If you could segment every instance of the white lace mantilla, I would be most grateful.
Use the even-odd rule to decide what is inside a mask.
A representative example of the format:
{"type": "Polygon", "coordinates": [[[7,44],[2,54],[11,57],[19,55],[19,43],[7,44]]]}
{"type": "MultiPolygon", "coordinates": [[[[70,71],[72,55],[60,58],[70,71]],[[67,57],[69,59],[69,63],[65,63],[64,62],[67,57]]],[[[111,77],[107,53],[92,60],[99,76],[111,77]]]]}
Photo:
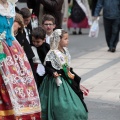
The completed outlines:
{"type": "Polygon", "coordinates": [[[16,0],[8,0],[8,8],[4,8],[0,3],[0,15],[9,17],[10,18],[15,16],[15,1],[18,1],[16,0]],[[10,1],[12,2],[9,2],[10,1]]]}
{"type": "Polygon", "coordinates": [[[46,62],[49,61],[51,62],[53,69],[54,67],[57,71],[58,70],[62,69],[62,65],[66,64],[67,62],[68,66],[70,66],[71,58],[71,57],[68,50],[66,49],[68,48],[64,48],[65,52],[65,54],[61,52],[58,50],[50,50],[46,56],[45,61],[44,65],[45,64],[46,66],[46,62]]]}

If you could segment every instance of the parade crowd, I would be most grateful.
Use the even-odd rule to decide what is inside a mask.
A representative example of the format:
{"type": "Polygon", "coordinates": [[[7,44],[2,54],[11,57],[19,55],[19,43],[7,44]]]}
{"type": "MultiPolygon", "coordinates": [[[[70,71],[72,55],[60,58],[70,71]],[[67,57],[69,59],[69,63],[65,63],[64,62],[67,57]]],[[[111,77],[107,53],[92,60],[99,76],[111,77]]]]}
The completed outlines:
{"type": "Polygon", "coordinates": [[[16,5],[17,0],[0,0],[0,120],[88,120],[88,110],[86,105],[84,101],[84,95],[88,95],[89,91],[87,88],[81,85],[81,77],[74,72],[74,68],[70,67],[71,60],[71,56],[67,47],[69,43],[69,30],[73,29],[72,34],[74,35],[78,34],[82,35],[82,29],[91,28],[93,20],[96,20],[100,16],[100,12],[103,8],[103,16],[105,32],[106,41],[108,46],[108,51],[112,53],[116,51],[116,47],[119,39],[120,11],[120,0],[90,0],[88,3],[88,0],[26,0],[27,7],[19,9],[16,5]],[[63,25],[65,25],[67,29],[63,29],[63,25]],[[90,4],[91,2],[95,4],[90,4]],[[90,7],[92,10],[91,12],[90,7]]]}

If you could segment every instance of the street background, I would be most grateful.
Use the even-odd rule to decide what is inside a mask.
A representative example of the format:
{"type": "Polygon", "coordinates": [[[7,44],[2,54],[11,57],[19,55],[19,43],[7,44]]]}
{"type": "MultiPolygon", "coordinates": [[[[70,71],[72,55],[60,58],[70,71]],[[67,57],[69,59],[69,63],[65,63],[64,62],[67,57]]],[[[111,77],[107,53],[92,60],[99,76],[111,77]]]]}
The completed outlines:
{"type": "Polygon", "coordinates": [[[117,47],[117,51],[115,53],[107,52],[108,48],[106,44],[104,32],[102,17],[100,17],[99,26],[100,24],[100,29],[99,33],[98,38],[90,38],[88,37],[89,29],[84,29],[82,30],[83,34],[81,35],[70,35],[69,41],[70,39],[69,48],[72,58],[72,66],[77,74],[81,76],[82,80],[81,79],[81,84],[88,88],[90,92],[88,96],[85,96],[85,101],[88,107],[89,111],[89,119],[87,120],[120,120],[120,42],[117,47]]]}

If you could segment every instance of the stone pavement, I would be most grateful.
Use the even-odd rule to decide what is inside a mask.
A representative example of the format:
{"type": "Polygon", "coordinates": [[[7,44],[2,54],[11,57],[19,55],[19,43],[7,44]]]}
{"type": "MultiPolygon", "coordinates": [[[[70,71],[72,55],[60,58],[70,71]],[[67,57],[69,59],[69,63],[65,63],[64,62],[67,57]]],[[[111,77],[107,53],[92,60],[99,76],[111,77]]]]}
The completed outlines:
{"type": "Polygon", "coordinates": [[[96,51],[92,51],[92,52],[79,57],[80,58],[74,59],[72,61],[72,67],[73,67],[75,72],[82,77],[82,79],[81,84],[88,88],[89,90],[90,91],[88,96],[86,97],[88,98],[92,98],[92,99],[108,101],[109,102],[120,103],[120,42],[117,47],[117,51],[114,53],[108,52],[107,49],[108,49],[107,47],[100,49],[96,51]]]}

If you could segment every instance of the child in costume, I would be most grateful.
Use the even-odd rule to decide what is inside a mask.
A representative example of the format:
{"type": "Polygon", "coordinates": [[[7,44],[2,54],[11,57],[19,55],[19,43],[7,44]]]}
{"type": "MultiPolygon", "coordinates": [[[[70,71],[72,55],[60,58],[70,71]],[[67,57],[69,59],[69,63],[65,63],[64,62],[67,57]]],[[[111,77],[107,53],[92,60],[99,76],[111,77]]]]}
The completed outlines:
{"type": "Polygon", "coordinates": [[[44,60],[46,56],[46,55],[50,49],[50,45],[49,44],[45,42],[45,38],[46,34],[45,30],[41,27],[36,27],[38,28],[34,28],[32,32],[32,44],[35,46],[32,46],[32,49],[35,55],[33,58],[33,60],[36,72],[37,80],[37,86],[39,89],[41,82],[42,84],[42,81],[45,75],[45,69],[43,65],[44,60]]]}
{"type": "Polygon", "coordinates": [[[44,64],[45,64],[45,66],[47,74],[44,79],[40,87],[39,91],[41,103],[42,111],[42,120],[87,120],[88,118],[88,116],[87,109],[82,97],[82,92],[80,93],[81,95],[80,96],[76,94],[80,89],[75,89],[79,86],[80,78],[79,76],[79,79],[76,77],[76,74],[72,73],[72,71],[70,67],[70,60],[71,58],[68,49],[66,48],[68,44],[68,33],[65,31],[61,29],[56,29],[53,33],[50,39],[50,50],[46,56],[44,64]],[[78,79],[76,80],[75,80],[76,78],[78,79]],[[77,84],[77,86],[74,85],[77,84]],[[77,83],[78,81],[78,85],[77,83]]]}

